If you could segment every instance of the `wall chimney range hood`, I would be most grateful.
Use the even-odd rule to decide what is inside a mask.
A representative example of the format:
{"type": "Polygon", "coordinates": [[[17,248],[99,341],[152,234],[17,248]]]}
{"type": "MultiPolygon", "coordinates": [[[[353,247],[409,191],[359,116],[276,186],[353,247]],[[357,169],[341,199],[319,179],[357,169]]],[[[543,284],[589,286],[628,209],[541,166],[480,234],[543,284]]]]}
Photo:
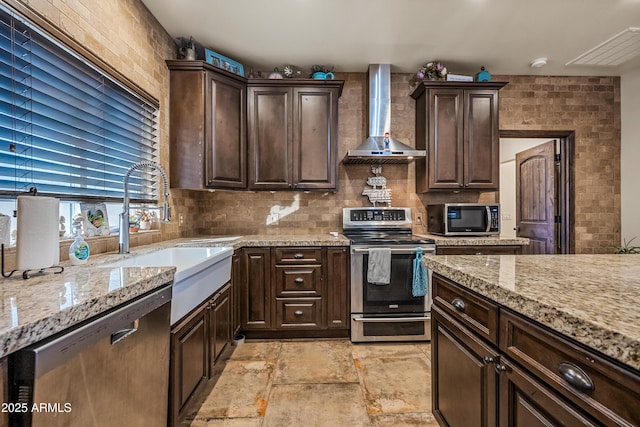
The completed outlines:
{"type": "Polygon", "coordinates": [[[343,164],[396,164],[409,163],[417,157],[426,157],[426,151],[413,148],[393,138],[391,131],[390,64],[370,64],[368,69],[369,115],[369,137],[355,149],[349,150],[343,160],[343,164]],[[384,139],[387,132],[391,134],[386,150],[384,139]]]}

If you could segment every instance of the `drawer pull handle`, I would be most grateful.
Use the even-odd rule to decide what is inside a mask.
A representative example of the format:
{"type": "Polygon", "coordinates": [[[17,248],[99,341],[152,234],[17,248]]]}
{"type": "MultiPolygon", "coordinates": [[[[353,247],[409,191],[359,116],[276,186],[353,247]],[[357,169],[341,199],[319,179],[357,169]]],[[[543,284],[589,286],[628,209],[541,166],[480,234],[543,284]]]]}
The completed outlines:
{"type": "Polygon", "coordinates": [[[295,253],[293,257],[295,258],[293,259],[300,259],[304,258],[304,254],[302,253],[295,253]]]}
{"type": "Polygon", "coordinates": [[[498,364],[495,365],[495,371],[498,373],[496,374],[500,374],[507,371],[507,367],[498,363],[498,364]]]}
{"type": "Polygon", "coordinates": [[[484,364],[487,365],[495,362],[495,359],[493,357],[489,356],[484,356],[483,359],[484,364]]]}
{"type": "Polygon", "coordinates": [[[591,379],[586,372],[577,366],[571,363],[565,362],[559,363],[558,371],[563,378],[571,385],[576,388],[583,391],[593,391],[595,387],[591,379]]]}
{"type": "Polygon", "coordinates": [[[300,284],[304,283],[304,279],[300,277],[298,277],[294,279],[294,281],[296,284],[300,284]]]}
{"type": "Polygon", "coordinates": [[[297,316],[299,316],[303,315],[303,312],[301,310],[297,310],[293,313],[297,316]]]}
{"type": "Polygon", "coordinates": [[[455,298],[452,302],[453,307],[457,309],[459,311],[464,312],[465,308],[465,304],[463,300],[459,298],[455,298]]]}

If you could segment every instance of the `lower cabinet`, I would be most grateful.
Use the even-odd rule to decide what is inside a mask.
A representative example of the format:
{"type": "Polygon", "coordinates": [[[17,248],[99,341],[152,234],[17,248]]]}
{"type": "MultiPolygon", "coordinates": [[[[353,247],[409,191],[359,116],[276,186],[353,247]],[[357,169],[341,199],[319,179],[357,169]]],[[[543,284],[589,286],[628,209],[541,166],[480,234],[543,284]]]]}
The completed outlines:
{"type": "Polygon", "coordinates": [[[567,338],[434,273],[432,287],[434,305],[432,309],[432,410],[440,425],[449,427],[486,426],[522,427],[551,426],[640,426],[640,374],[611,361],[594,351],[572,341],[567,338]]]}
{"type": "Polygon", "coordinates": [[[171,331],[170,388],[169,399],[169,426],[179,426],[187,413],[191,408],[191,404],[195,402],[208,381],[212,377],[214,364],[224,349],[232,340],[232,312],[231,299],[233,292],[232,284],[228,283],[174,326],[171,331]]]}
{"type": "Polygon", "coordinates": [[[273,247],[271,248],[244,248],[242,256],[242,289],[239,293],[241,328],[248,338],[325,337],[348,337],[349,281],[349,253],[347,247],[273,247]]]}

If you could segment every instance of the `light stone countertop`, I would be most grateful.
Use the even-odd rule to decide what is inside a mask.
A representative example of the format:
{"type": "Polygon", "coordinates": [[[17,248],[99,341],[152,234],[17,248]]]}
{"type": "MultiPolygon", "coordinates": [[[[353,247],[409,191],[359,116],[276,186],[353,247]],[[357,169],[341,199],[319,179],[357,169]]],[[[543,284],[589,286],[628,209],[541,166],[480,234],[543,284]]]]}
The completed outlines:
{"type": "Polygon", "coordinates": [[[483,246],[506,245],[529,245],[529,239],[519,237],[509,238],[505,238],[497,236],[485,236],[449,237],[431,234],[429,233],[421,233],[413,235],[426,238],[434,239],[436,246],[483,246]]]}
{"type": "Polygon", "coordinates": [[[635,369],[640,371],[640,255],[567,255],[437,256],[430,256],[424,258],[427,267],[459,284],[579,342],[635,369]]]}

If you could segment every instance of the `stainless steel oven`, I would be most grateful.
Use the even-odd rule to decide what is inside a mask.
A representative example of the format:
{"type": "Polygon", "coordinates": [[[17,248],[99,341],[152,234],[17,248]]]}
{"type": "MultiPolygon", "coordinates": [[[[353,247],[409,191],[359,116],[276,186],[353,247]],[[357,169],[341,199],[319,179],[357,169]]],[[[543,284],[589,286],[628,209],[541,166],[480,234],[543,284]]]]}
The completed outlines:
{"type": "Polygon", "coordinates": [[[356,342],[389,341],[423,341],[430,340],[431,276],[429,272],[427,292],[425,296],[413,296],[412,290],[413,274],[413,264],[418,247],[422,249],[423,254],[435,254],[435,245],[432,239],[415,238],[411,233],[411,208],[344,208],[343,213],[343,233],[351,239],[351,341],[356,342]],[[390,252],[390,270],[389,283],[383,285],[370,283],[366,280],[370,248],[388,248],[390,252]]]}

